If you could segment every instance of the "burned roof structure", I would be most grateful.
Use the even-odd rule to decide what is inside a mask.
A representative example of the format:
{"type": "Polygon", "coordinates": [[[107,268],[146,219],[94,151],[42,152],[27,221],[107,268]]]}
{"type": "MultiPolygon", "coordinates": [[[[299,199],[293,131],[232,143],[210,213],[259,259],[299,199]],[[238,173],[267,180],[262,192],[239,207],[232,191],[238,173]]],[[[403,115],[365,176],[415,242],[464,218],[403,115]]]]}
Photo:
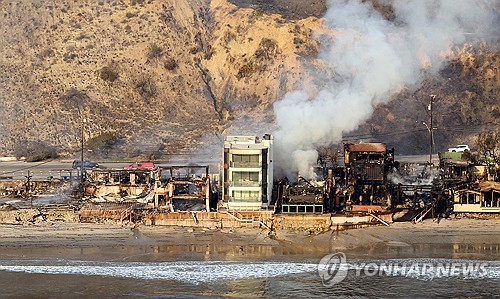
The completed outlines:
{"type": "Polygon", "coordinates": [[[164,206],[169,208],[171,212],[178,211],[209,211],[216,208],[216,203],[213,202],[214,198],[208,173],[208,166],[196,166],[191,165],[187,166],[174,166],[168,167],[169,177],[163,184],[155,186],[155,206],[158,207],[164,206]]]}
{"type": "Polygon", "coordinates": [[[385,153],[387,149],[385,144],[383,143],[344,143],[344,150],[349,152],[356,153],[385,153]]]}
{"type": "Polygon", "coordinates": [[[479,188],[481,192],[497,191],[500,192],[500,182],[488,181],[484,181],[479,183],[479,188]]]}
{"type": "Polygon", "coordinates": [[[386,159],[393,160],[394,151],[387,152],[386,144],[380,143],[344,143],[344,161],[346,166],[349,170],[352,179],[364,181],[384,181],[386,177],[385,164],[386,166],[386,159]]]}

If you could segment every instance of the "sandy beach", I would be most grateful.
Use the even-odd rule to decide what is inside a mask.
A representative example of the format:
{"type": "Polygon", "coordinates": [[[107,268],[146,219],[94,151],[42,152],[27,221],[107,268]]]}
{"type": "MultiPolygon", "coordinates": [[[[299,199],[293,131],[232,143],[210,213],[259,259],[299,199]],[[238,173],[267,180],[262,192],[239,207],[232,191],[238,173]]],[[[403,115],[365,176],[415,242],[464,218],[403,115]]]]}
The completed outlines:
{"type": "Polygon", "coordinates": [[[52,222],[18,225],[0,225],[1,242],[0,247],[0,287],[5,297],[14,298],[138,298],[184,298],[210,297],[263,298],[352,296],[388,298],[400,293],[407,297],[449,297],[451,293],[456,297],[491,297],[498,292],[498,265],[500,261],[500,220],[448,219],[438,223],[428,219],[420,224],[395,223],[390,226],[375,226],[344,231],[331,231],[311,235],[307,232],[279,230],[274,234],[258,229],[233,229],[214,230],[198,228],[155,226],[131,226],[112,224],[97,224],[52,222]],[[357,276],[351,270],[345,281],[333,287],[323,286],[317,272],[317,263],[326,253],[342,251],[350,262],[386,262],[391,259],[404,263],[423,262],[445,262],[475,260],[488,262],[488,276],[483,279],[463,279],[459,277],[443,277],[432,280],[404,277],[357,276]]]}
{"type": "Polygon", "coordinates": [[[500,220],[496,219],[485,220],[467,219],[444,219],[438,223],[430,219],[418,224],[405,223],[394,223],[390,227],[378,226],[342,231],[334,231],[311,235],[307,232],[279,230],[271,235],[268,230],[254,229],[234,229],[212,230],[205,228],[192,228],[157,226],[132,226],[109,224],[96,224],[53,222],[42,222],[35,224],[14,225],[0,224],[0,233],[2,240],[0,246],[0,259],[29,258],[59,258],[85,260],[120,260],[143,261],[196,260],[231,260],[305,257],[318,258],[330,252],[342,251],[353,257],[376,257],[387,258],[410,257],[429,257],[487,259],[500,259],[500,220]]]}

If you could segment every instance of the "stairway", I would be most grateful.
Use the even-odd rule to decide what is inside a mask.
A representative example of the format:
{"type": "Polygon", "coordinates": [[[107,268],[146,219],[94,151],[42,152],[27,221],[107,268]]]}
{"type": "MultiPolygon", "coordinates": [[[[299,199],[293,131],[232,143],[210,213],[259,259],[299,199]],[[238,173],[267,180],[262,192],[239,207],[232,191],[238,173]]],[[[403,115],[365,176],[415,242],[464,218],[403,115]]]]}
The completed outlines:
{"type": "Polygon", "coordinates": [[[235,211],[226,211],[225,213],[232,217],[234,219],[240,222],[242,226],[246,226],[257,227],[263,226],[270,230],[271,230],[271,228],[263,222],[260,216],[253,216],[243,215],[239,212],[235,211]]]}
{"type": "Polygon", "coordinates": [[[422,221],[429,212],[433,209],[434,205],[432,205],[422,211],[413,218],[412,221],[415,224],[422,221]]]}

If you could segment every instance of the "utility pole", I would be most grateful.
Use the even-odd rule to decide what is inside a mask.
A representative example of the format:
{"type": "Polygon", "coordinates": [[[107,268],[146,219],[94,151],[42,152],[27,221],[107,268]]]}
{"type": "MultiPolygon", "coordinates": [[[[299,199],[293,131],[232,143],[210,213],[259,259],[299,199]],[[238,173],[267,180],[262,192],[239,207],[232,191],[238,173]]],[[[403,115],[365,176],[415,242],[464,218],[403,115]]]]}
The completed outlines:
{"type": "Polygon", "coordinates": [[[30,172],[28,169],[27,176],[25,176],[27,180],[26,187],[26,194],[30,199],[30,206],[32,209],[32,197],[30,195],[31,188],[30,187],[32,175],[31,177],[30,172]]]}
{"type": "Polygon", "coordinates": [[[430,136],[429,147],[430,151],[429,156],[429,162],[431,166],[432,164],[433,148],[434,142],[433,129],[434,131],[433,122],[433,103],[436,97],[437,96],[432,94],[430,97],[431,98],[430,102],[428,106],[428,109],[430,113],[430,125],[429,132],[430,136]]]}
{"type": "Polygon", "coordinates": [[[84,187],[83,188],[84,180],[84,136],[84,132],[85,124],[86,120],[82,114],[81,123],[81,155],[80,174],[80,189],[81,187],[80,194],[80,199],[83,199],[83,195],[84,187]]]}

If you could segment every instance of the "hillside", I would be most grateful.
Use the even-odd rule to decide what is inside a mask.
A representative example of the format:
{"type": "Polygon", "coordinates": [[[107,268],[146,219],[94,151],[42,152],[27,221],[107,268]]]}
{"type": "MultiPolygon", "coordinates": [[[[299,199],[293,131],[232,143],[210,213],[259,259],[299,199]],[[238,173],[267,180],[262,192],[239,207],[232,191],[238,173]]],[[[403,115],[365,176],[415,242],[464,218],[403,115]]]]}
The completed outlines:
{"type": "Polygon", "coordinates": [[[500,78],[498,73],[500,62],[500,56],[498,51],[483,46],[478,49],[467,47],[460,49],[459,58],[453,60],[440,72],[439,76],[427,78],[417,90],[405,91],[395,96],[394,100],[377,108],[371,120],[353,135],[375,138],[397,148],[398,152],[409,153],[427,153],[429,146],[429,134],[423,122],[429,123],[430,117],[427,110],[431,95],[436,95],[433,107],[433,116],[435,132],[435,146],[438,151],[442,151],[455,144],[468,144],[475,148],[475,138],[479,132],[500,129],[500,78]]]}
{"type": "MultiPolygon", "coordinates": [[[[130,157],[157,158],[165,154],[205,151],[218,157],[220,137],[226,134],[260,134],[273,129],[272,103],[281,99],[285,93],[296,88],[307,88],[310,82],[333,76],[317,57],[321,45],[316,36],[333,34],[323,28],[320,18],[325,9],[325,1],[302,2],[298,1],[177,0],[161,1],[146,0],[16,1],[0,0],[0,154],[12,154],[17,144],[35,141],[42,145],[56,146],[61,153],[70,155],[79,149],[81,118],[85,118],[86,139],[112,135],[114,145],[104,153],[106,157],[130,157]]],[[[425,108],[429,93],[439,95],[437,123],[448,131],[438,130],[436,141],[440,147],[459,142],[470,142],[476,131],[490,127],[499,127],[499,102],[498,49],[483,47],[479,49],[463,48],[459,59],[450,62],[439,77],[429,77],[419,89],[401,93],[389,104],[378,107],[371,121],[350,135],[386,141],[406,152],[414,152],[426,147],[427,134],[420,121],[425,120],[425,108]],[[389,134],[394,130],[406,133],[389,134]]],[[[390,11],[384,6],[379,7],[390,19],[390,11]]]]}

